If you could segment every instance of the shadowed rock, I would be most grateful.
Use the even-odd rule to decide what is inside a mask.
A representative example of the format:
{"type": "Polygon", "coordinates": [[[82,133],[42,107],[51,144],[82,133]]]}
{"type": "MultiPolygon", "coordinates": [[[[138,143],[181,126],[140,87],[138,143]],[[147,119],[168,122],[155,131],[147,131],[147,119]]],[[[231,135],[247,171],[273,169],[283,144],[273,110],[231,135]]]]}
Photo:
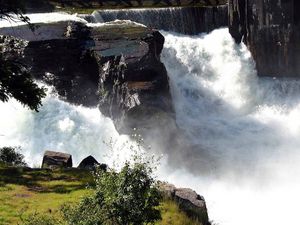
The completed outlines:
{"type": "Polygon", "coordinates": [[[90,155],[90,156],[87,157],[81,161],[78,167],[80,169],[94,170],[95,168],[99,166],[101,169],[106,170],[106,167],[108,167],[104,164],[100,164],[94,157],[90,155]]]}
{"type": "Polygon", "coordinates": [[[259,76],[273,76],[277,77],[292,76],[300,77],[300,41],[300,23],[299,25],[300,17],[299,11],[300,9],[300,4],[299,0],[272,1],[262,0],[229,0],[229,29],[231,34],[239,44],[242,40],[248,46],[256,63],[259,76]]]}
{"type": "Polygon", "coordinates": [[[50,23],[40,24],[34,34],[25,25],[12,28],[0,28],[0,34],[11,35],[27,40],[29,44],[25,47],[24,56],[20,60],[31,69],[31,73],[37,78],[55,87],[60,97],[69,102],[94,107],[98,105],[101,112],[106,116],[112,118],[118,130],[125,133],[131,133],[134,127],[144,129],[160,124],[159,118],[164,119],[166,114],[173,113],[173,109],[169,89],[167,72],[160,60],[160,54],[163,48],[164,38],[158,31],[130,21],[118,21],[110,22],[100,25],[87,26],[84,22],[62,21],[50,23]],[[50,29],[47,35],[41,31],[50,29]]]}

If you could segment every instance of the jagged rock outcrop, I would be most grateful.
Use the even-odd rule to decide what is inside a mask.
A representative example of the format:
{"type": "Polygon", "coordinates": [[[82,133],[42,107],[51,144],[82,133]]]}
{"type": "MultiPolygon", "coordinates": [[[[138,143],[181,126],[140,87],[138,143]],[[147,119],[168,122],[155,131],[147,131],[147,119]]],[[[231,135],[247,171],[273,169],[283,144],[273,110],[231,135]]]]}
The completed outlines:
{"type": "Polygon", "coordinates": [[[145,27],[136,24],[132,24],[126,29],[127,25],[121,29],[115,24],[125,22],[110,22],[105,28],[101,28],[100,37],[98,37],[99,42],[106,40],[105,44],[111,47],[101,52],[101,49],[95,48],[94,50],[98,53],[100,65],[100,103],[99,107],[102,113],[113,119],[117,128],[125,133],[135,127],[141,128],[145,126],[150,125],[149,121],[158,115],[172,111],[171,97],[170,97],[167,74],[165,67],[160,61],[160,54],[163,48],[164,38],[158,31],[152,31],[145,27]],[[115,34],[113,38],[111,33],[115,34]]]}
{"type": "Polygon", "coordinates": [[[258,74],[262,76],[274,76],[278,77],[287,76],[295,76],[300,77],[300,64],[298,63],[300,59],[300,14],[298,13],[300,10],[300,2],[297,0],[273,1],[261,0],[229,0],[229,28],[230,32],[237,42],[244,41],[250,50],[256,62],[258,74]]]}
{"type": "Polygon", "coordinates": [[[72,157],[70,154],[58,152],[52,151],[46,151],[44,154],[42,164],[42,168],[48,168],[52,169],[59,168],[68,168],[72,167],[72,157]]]}
{"type": "Polygon", "coordinates": [[[29,66],[34,77],[54,86],[61,97],[72,103],[88,106],[99,106],[102,113],[113,119],[117,128],[123,132],[134,127],[145,127],[152,118],[162,114],[172,112],[171,100],[166,69],[160,61],[160,54],[163,47],[164,37],[157,31],[136,23],[128,21],[115,21],[99,26],[87,26],[83,21],[61,21],[53,23],[39,24],[33,34],[25,25],[12,28],[0,28],[0,34],[11,35],[29,41],[24,51],[23,63],[29,66]]]}
{"type": "Polygon", "coordinates": [[[208,215],[205,201],[203,197],[197,194],[194,190],[187,188],[176,188],[173,184],[165,183],[161,183],[159,187],[163,194],[172,199],[175,200],[178,205],[180,209],[187,213],[187,215],[198,220],[199,221],[204,225],[209,225],[208,215]]]}

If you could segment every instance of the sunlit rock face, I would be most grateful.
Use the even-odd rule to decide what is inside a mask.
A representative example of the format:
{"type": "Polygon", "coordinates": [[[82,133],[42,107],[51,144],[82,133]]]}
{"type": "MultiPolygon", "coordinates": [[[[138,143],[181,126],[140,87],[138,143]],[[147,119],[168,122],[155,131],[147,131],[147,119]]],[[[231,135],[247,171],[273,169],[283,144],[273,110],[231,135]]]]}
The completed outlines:
{"type": "Polygon", "coordinates": [[[93,30],[96,44],[93,48],[99,59],[100,71],[100,84],[99,88],[100,98],[100,109],[103,114],[113,118],[118,129],[126,133],[126,128],[130,129],[136,127],[141,128],[147,126],[146,124],[152,124],[150,120],[158,116],[172,111],[169,90],[167,74],[165,67],[160,61],[160,54],[163,48],[164,38],[159,32],[147,28],[143,26],[122,21],[108,23],[107,25],[98,27],[93,30]]]}
{"type": "Polygon", "coordinates": [[[0,29],[0,34],[14,35],[27,41],[22,60],[25,64],[29,66],[32,74],[37,78],[55,87],[59,95],[69,102],[86,106],[99,106],[100,111],[106,116],[112,118],[118,130],[125,132],[135,127],[146,127],[154,121],[159,116],[173,112],[169,90],[167,73],[165,67],[160,61],[160,54],[163,48],[164,38],[158,31],[130,21],[117,21],[105,23],[90,24],[80,21],[65,20],[47,23],[36,23],[37,27],[34,32],[30,31],[26,25],[17,26],[13,28],[5,27],[0,29]]]}
{"type": "Polygon", "coordinates": [[[229,0],[229,22],[230,32],[237,42],[244,41],[249,48],[256,62],[259,75],[264,76],[295,76],[300,77],[300,67],[299,63],[300,57],[300,15],[299,17],[300,3],[296,0],[274,1],[248,0],[250,1],[240,0],[229,0]]]}

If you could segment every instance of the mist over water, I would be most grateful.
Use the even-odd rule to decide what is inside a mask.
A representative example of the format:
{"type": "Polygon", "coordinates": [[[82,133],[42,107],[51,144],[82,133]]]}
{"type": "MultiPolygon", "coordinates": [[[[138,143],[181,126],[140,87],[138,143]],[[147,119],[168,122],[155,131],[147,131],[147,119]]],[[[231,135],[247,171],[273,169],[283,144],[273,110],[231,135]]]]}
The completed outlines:
{"type": "MultiPolygon", "coordinates": [[[[300,171],[299,159],[300,131],[300,81],[292,79],[257,78],[254,63],[249,52],[245,46],[236,45],[226,29],[214,30],[210,35],[188,36],[172,33],[163,32],[166,40],[162,56],[162,60],[166,66],[169,74],[171,91],[176,112],[176,119],[179,126],[185,130],[188,135],[188,141],[196,147],[183,149],[176,156],[185,162],[183,168],[177,165],[175,170],[170,169],[166,174],[169,180],[181,186],[190,186],[205,196],[208,206],[210,218],[218,224],[227,225],[259,225],[300,224],[300,219],[297,210],[300,197],[299,189],[300,183],[299,175],[300,171]]],[[[171,149],[167,154],[172,154],[171,149]]]]}
{"type": "Polygon", "coordinates": [[[49,89],[47,97],[43,101],[43,105],[38,113],[29,110],[25,108],[19,103],[12,99],[7,103],[0,102],[1,115],[0,120],[0,147],[5,146],[21,146],[27,162],[32,166],[41,166],[42,158],[45,150],[49,150],[60,151],[72,154],[74,166],[77,166],[81,160],[91,154],[100,162],[107,162],[107,153],[112,158],[112,153],[109,144],[111,138],[116,147],[125,142],[129,139],[125,136],[119,135],[110,119],[103,116],[100,112],[98,108],[88,108],[80,106],[75,106],[61,100],[52,91],[52,87],[46,87],[49,89]]]}

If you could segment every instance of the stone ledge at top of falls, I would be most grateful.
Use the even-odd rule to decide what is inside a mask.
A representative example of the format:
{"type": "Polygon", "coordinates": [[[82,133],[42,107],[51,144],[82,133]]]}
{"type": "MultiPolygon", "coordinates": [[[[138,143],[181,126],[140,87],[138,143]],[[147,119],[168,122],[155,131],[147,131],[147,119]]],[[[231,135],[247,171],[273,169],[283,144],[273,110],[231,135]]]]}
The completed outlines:
{"type": "Polygon", "coordinates": [[[300,1],[298,0],[272,1],[262,0],[229,0],[229,30],[231,34],[235,39],[238,42],[244,41],[250,50],[256,63],[259,76],[290,77],[300,77],[300,20],[300,1]]]}
{"type": "Polygon", "coordinates": [[[57,0],[26,0],[25,4],[27,11],[32,12],[43,12],[57,10],[57,9],[61,10],[63,9],[76,11],[80,10],[99,9],[113,9],[142,8],[146,8],[169,7],[174,7],[178,6],[183,7],[190,6],[207,7],[223,5],[227,4],[229,0],[129,0],[125,1],[115,0],[91,0],[87,1],[83,0],[63,0],[65,1],[57,0]]]}
{"type": "Polygon", "coordinates": [[[118,130],[125,132],[127,128],[131,131],[132,127],[143,128],[153,125],[157,118],[173,112],[169,90],[167,73],[165,67],[160,61],[160,55],[164,42],[164,38],[158,31],[130,21],[117,21],[95,26],[76,21],[59,21],[52,23],[40,23],[33,34],[27,27],[22,25],[11,28],[0,28],[0,35],[13,35],[28,41],[21,59],[24,64],[29,66],[34,77],[54,86],[61,97],[72,103],[88,106],[99,106],[101,112],[106,116],[112,118],[118,130]]]}

